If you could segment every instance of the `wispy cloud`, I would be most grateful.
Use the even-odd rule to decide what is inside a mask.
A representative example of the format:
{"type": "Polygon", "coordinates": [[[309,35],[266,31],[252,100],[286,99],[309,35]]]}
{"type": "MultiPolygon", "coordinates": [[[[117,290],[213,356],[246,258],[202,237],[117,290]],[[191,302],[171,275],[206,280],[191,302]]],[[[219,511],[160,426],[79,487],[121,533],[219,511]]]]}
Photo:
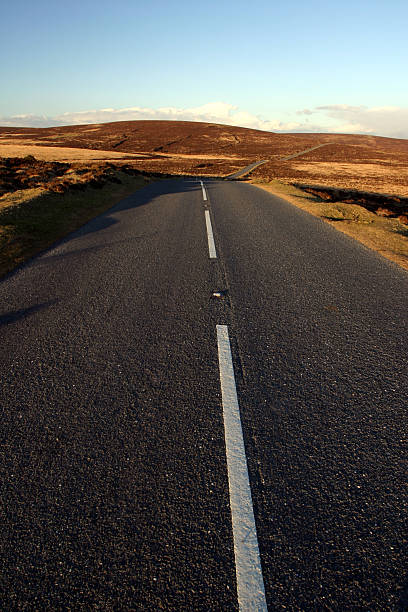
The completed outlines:
{"type": "Polygon", "coordinates": [[[304,109],[302,110],[296,111],[296,114],[299,115],[311,115],[315,112],[312,110],[308,109],[304,109]]]}
{"type": "Polygon", "coordinates": [[[333,126],[333,131],[337,132],[374,134],[379,135],[397,138],[408,138],[408,108],[395,107],[391,106],[379,107],[354,106],[342,105],[330,105],[324,106],[316,107],[315,111],[320,113],[322,112],[332,119],[336,120],[337,124],[333,126]]]}
{"type": "Polygon", "coordinates": [[[0,117],[0,126],[5,127],[48,127],[61,124],[55,122],[53,118],[43,115],[27,114],[23,114],[19,115],[15,115],[7,117],[0,117]]]}
{"type": "Polygon", "coordinates": [[[40,127],[111,122],[149,119],[154,120],[173,120],[196,121],[233,125],[274,132],[315,132],[370,134],[400,138],[408,138],[408,108],[395,107],[391,106],[379,107],[354,106],[341,104],[318,106],[311,109],[305,108],[294,113],[295,120],[289,121],[278,118],[266,119],[239,108],[238,106],[223,102],[211,102],[201,106],[189,108],[165,107],[155,109],[143,107],[133,107],[118,109],[109,108],[76,112],[68,112],[55,116],[43,116],[27,114],[8,117],[0,117],[0,126],[21,127],[40,127]],[[304,115],[304,120],[299,118],[304,115]]]}
{"type": "Polygon", "coordinates": [[[141,107],[132,107],[120,109],[109,108],[76,112],[67,112],[57,116],[20,115],[9,117],[0,117],[0,124],[4,126],[28,127],[40,127],[79,124],[85,124],[149,119],[154,120],[174,120],[195,121],[235,125],[268,131],[286,131],[295,129],[302,126],[297,122],[285,122],[278,119],[267,120],[240,109],[234,105],[223,102],[211,102],[201,106],[189,108],[164,107],[156,109],[141,107]]]}

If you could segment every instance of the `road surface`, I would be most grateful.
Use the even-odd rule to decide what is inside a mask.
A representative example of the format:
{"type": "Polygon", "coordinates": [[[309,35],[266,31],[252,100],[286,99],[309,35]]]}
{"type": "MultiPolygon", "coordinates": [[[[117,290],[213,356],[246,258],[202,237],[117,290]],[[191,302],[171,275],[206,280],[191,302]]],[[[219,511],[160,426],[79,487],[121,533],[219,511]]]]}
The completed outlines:
{"type": "Polygon", "coordinates": [[[407,345],[408,274],[314,217],[259,189],[238,182],[188,180],[157,182],[134,194],[1,282],[0,297],[2,444],[2,610],[239,610],[370,610],[407,610],[407,345]]]}
{"type": "Polygon", "coordinates": [[[268,162],[268,160],[260,160],[262,161],[257,161],[234,173],[224,178],[228,180],[233,180],[244,176],[248,174],[253,170],[259,166],[264,164],[268,162]]]}
{"type": "Polygon", "coordinates": [[[280,161],[285,161],[293,159],[297,157],[302,156],[317,149],[330,145],[335,144],[335,142],[326,142],[328,143],[323,143],[318,145],[296,153],[291,155],[280,158],[280,161]]]}

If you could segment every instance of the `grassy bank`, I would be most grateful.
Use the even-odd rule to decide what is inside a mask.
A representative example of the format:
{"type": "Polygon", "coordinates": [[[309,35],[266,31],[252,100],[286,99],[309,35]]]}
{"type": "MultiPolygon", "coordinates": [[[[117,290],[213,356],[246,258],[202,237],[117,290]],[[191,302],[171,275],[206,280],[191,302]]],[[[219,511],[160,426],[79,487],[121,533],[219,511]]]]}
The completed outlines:
{"type": "Polygon", "coordinates": [[[17,266],[98,215],[146,184],[150,180],[142,176],[131,176],[119,171],[115,174],[121,183],[108,183],[99,188],[88,186],[83,190],[69,190],[64,193],[51,193],[40,187],[22,190],[7,194],[0,198],[0,278],[11,271],[17,266]]]}
{"type": "Polygon", "coordinates": [[[265,182],[252,180],[251,183],[263,189],[288,201],[298,207],[325,221],[340,231],[348,235],[397,264],[408,270],[408,227],[402,224],[395,218],[382,217],[357,204],[323,201],[322,199],[283,182],[276,180],[265,182]]]}

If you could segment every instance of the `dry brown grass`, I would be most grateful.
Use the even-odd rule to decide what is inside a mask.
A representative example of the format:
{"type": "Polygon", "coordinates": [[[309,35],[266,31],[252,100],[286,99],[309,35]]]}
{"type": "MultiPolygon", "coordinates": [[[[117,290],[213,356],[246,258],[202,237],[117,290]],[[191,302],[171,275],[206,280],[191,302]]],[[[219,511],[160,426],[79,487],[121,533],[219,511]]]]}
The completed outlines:
{"type": "Polygon", "coordinates": [[[209,176],[224,176],[250,163],[251,159],[225,154],[211,154],[155,153],[139,151],[134,153],[124,152],[117,152],[102,150],[44,145],[39,140],[15,139],[0,137],[0,157],[25,157],[32,154],[36,159],[49,162],[67,162],[75,164],[88,164],[92,166],[101,162],[108,162],[117,164],[126,163],[141,171],[176,174],[181,175],[188,173],[193,174],[205,174],[209,176]]]}
{"type": "MultiPolygon", "coordinates": [[[[279,134],[231,126],[194,122],[172,121],[131,121],[91,125],[69,126],[37,129],[33,128],[0,128],[0,146],[8,144],[46,147],[55,151],[55,157],[48,151],[25,150],[22,155],[33,154],[44,159],[89,161],[110,160],[120,164],[125,155],[137,169],[149,172],[218,176],[225,176],[235,172],[255,161],[265,159],[270,161],[254,171],[253,177],[263,179],[276,179],[286,182],[325,184],[334,187],[349,187],[366,191],[408,195],[408,140],[359,135],[329,134],[279,134]],[[60,156],[58,149],[67,149],[71,148],[60,156]],[[90,153],[78,153],[81,149],[90,153]],[[288,156],[293,159],[284,160],[288,156]]],[[[6,155],[17,154],[14,150],[6,155]]]]}
{"type": "Polygon", "coordinates": [[[302,174],[302,182],[297,177],[297,181],[306,183],[317,182],[331,187],[352,188],[358,189],[362,191],[378,191],[382,193],[395,194],[401,196],[408,196],[408,181],[400,179],[406,179],[405,173],[406,173],[405,165],[397,163],[385,163],[381,159],[381,163],[351,163],[329,162],[310,162],[306,164],[300,163],[293,164],[292,169],[297,175],[302,174]]]}
{"type": "Polygon", "coordinates": [[[349,176],[358,175],[362,177],[367,176],[373,177],[399,175],[401,171],[399,167],[391,164],[385,166],[373,163],[355,163],[351,164],[331,162],[330,163],[320,162],[311,162],[308,164],[294,164],[293,167],[296,170],[300,170],[306,172],[306,173],[317,174],[324,176],[348,175],[349,176]]]}
{"type": "Polygon", "coordinates": [[[72,162],[89,162],[112,161],[135,159],[139,159],[145,157],[141,154],[119,153],[109,151],[86,149],[62,147],[55,147],[45,146],[35,143],[26,144],[6,143],[0,139],[0,157],[25,157],[32,154],[36,159],[45,161],[72,162]]]}
{"type": "Polygon", "coordinates": [[[43,195],[46,193],[46,189],[42,187],[36,187],[36,188],[20,190],[4,195],[0,198],[0,212],[7,208],[14,206],[18,206],[43,195]]]}
{"type": "Polygon", "coordinates": [[[232,160],[240,162],[246,162],[250,163],[249,159],[244,157],[238,157],[231,155],[221,155],[199,154],[180,154],[160,153],[160,156],[158,156],[158,159],[167,158],[179,159],[194,160],[228,160],[228,161],[232,160]]]}
{"type": "Polygon", "coordinates": [[[340,202],[326,202],[291,185],[276,180],[264,183],[252,180],[251,183],[273,194],[286,200],[313,215],[320,218],[342,232],[348,235],[402,267],[408,271],[408,227],[402,224],[395,218],[387,218],[381,217],[359,205],[340,202]]]}

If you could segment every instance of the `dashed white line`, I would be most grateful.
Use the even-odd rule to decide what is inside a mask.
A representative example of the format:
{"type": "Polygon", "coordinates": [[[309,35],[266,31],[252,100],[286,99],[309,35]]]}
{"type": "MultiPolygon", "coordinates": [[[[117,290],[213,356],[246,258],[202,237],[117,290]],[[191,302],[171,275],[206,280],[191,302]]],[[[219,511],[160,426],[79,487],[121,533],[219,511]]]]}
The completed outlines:
{"type": "Polygon", "coordinates": [[[228,331],[228,327],[224,325],[217,325],[217,332],[219,363],[223,408],[226,449],[233,534],[239,610],[243,612],[267,612],[264,586],[252,501],[242,430],[228,331]]]}
{"type": "Polygon", "coordinates": [[[210,258],[213,259],[217,258],[216,250],[215,245],[212,227],[211,223],[210,214],[208,210],[205,210],[205,216],[207,232],[208,239],[209,255],[210,258]]]}
{"type": "Polygon", "coordinates": [[[207,195],[206,190],[204,186],[203,181],[200,181],[201,186],[202,190],[203,198],[204,201],[207,201],[207,195]]]}

